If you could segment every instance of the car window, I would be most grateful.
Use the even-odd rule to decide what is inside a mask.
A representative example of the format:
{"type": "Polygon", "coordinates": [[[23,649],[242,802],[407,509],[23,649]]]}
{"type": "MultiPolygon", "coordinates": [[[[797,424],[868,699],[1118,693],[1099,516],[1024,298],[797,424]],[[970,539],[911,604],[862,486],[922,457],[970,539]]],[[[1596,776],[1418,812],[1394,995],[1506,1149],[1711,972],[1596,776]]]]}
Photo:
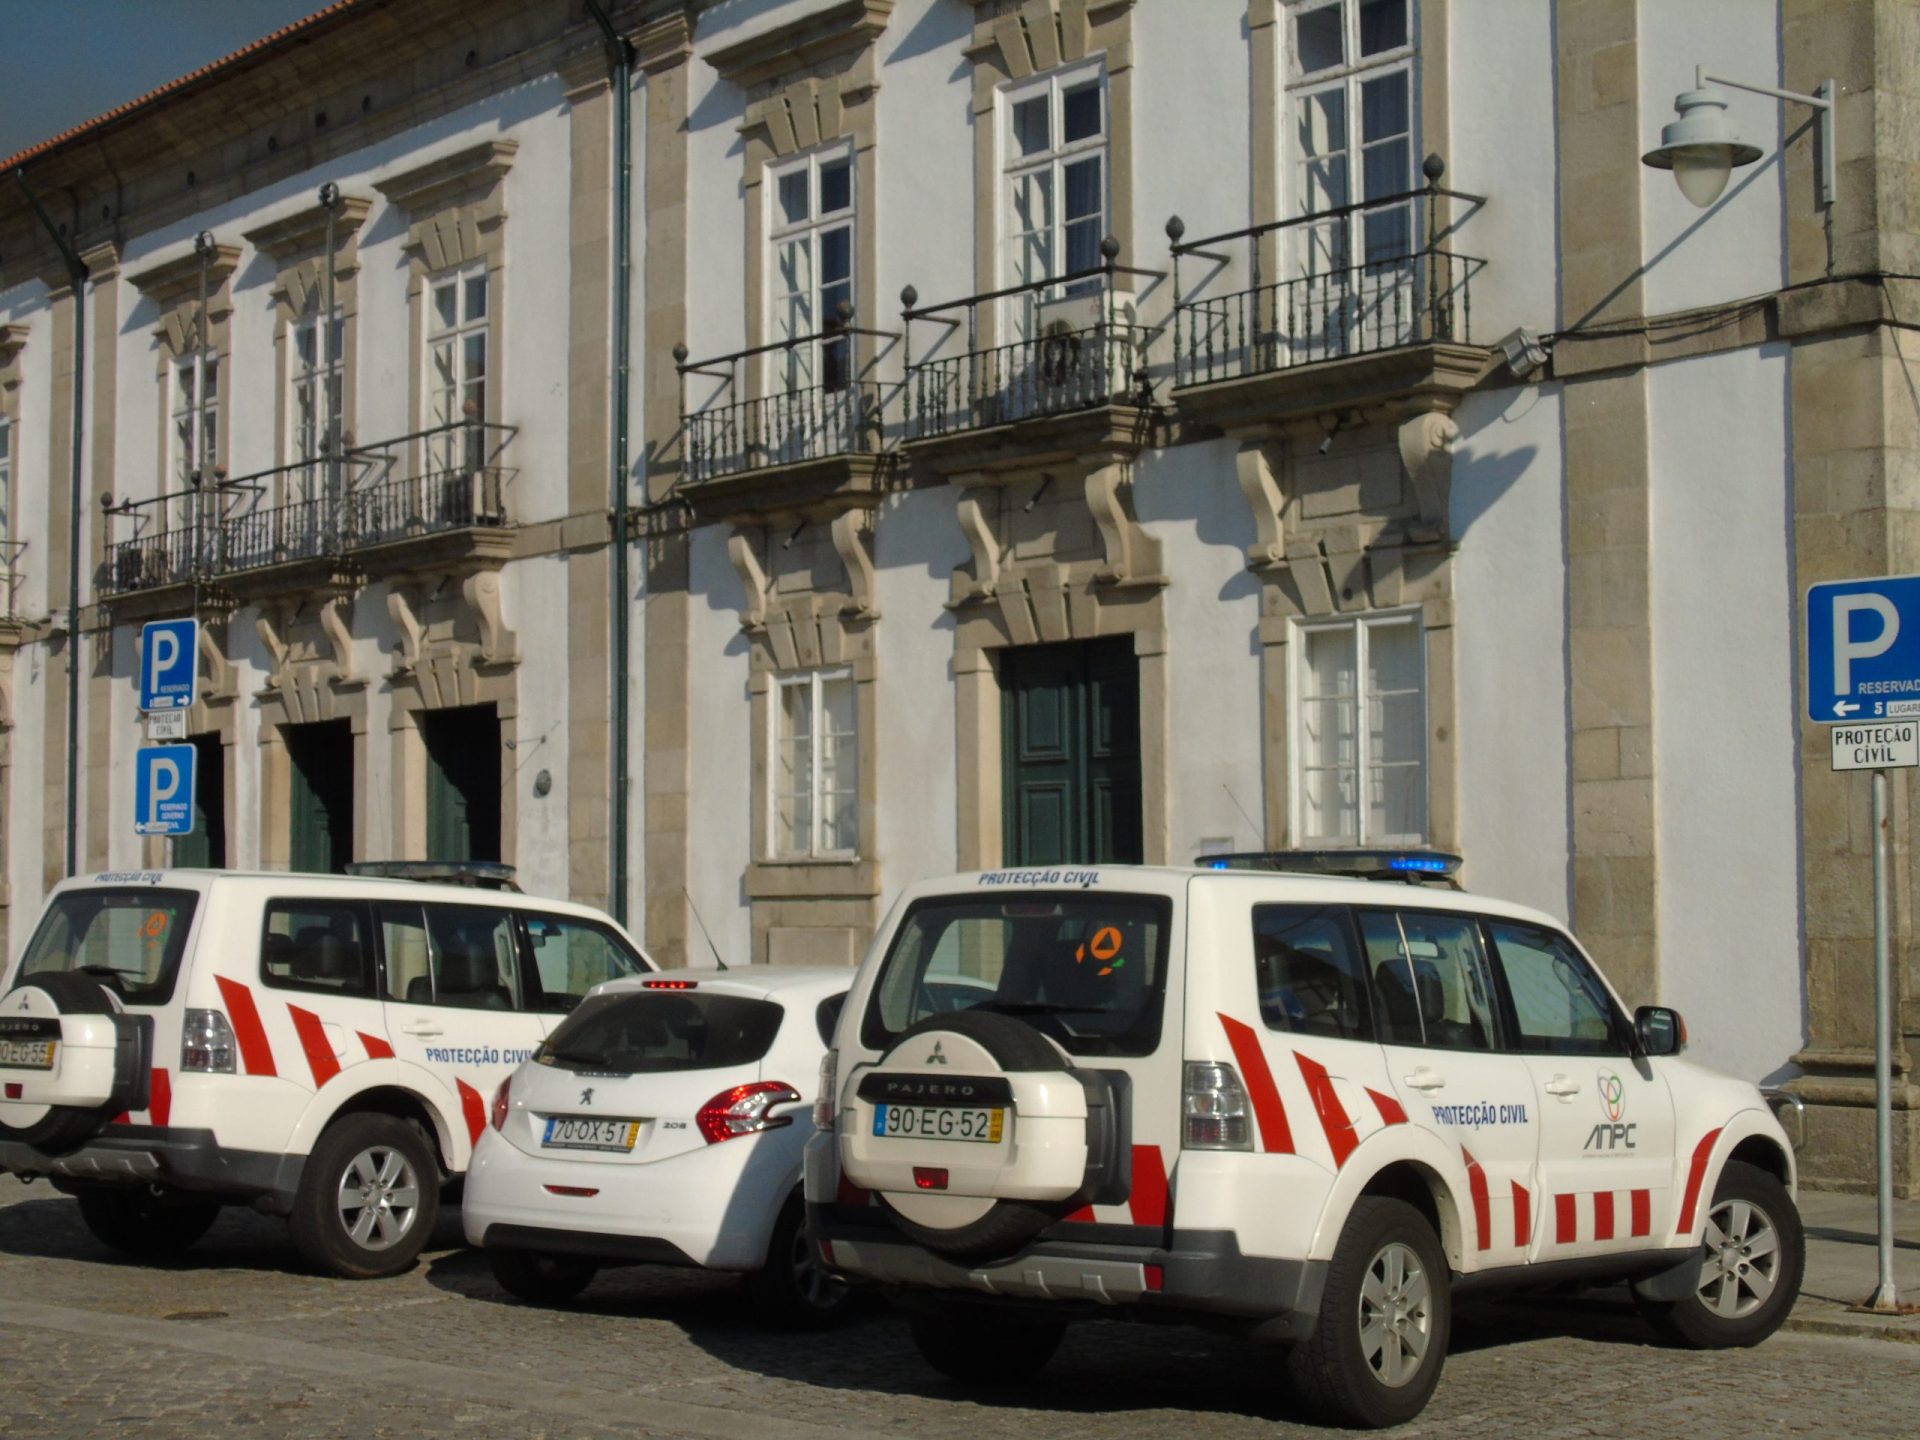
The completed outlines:
{"type": "Polygon", "coordinates": [[[1262,1016],[1268,1027],[1296,1033],[1343,1039],[1366,1039],[1371,1033],[1362,968],[1345,907],[1292,905],[1255,905],[1252,914],[1254,960],[1262,1016]]]}
{"type": "Polygon", "coordinates": [[[534,963],[528,1008],[548,1012],[563,1012],[574,1008],[591,988],[607,981],[650,972],[651,967],[609,927],[576,918],[537,914],[524,915],[534,963]]]}
{"type": "Polygon", "coordinates": [[[1569,939],[1545,928],[1492,920],[1487,926],[1512,1010],[1516,1049],[1526,1053],[1585,1055],[1621,1055],[1628,1052],[1623,1040],[1624,1027],[1607,991],[1569,939]]]}
{"type": "Polygon", "coordinates": [[[1359,918],[1372,976],[1372,990],[1379,1037],[1383,1043],[1415,1044],[1444,1049],[1490,1050],[1498,1039],[1492,1009],[1489,971],[1477,921],[1469,916],[1408,910],[1404,911],[1362,911],[1359,918]]]}
{"type": "Polygon", "coordinates": [[[910,1026],[926,1016],[975,1009],[1011,1015],[1029,1021],[1075,1055],[1140,1055],[1152,1053],[1159,1041],[1171,913],[1170,902],[1161,897],[1078,891],[985,897],[969,895],[922,899],[907,912],[883,961],[861,1032],[864,1044],[885,1050],[910,1026]]]}
{"type": "Polygon", "coordinates": [[[512,1011],[521,1007],[514,929],[510,912],[483,906],[384,904],[379,908],[387,994],[392,999],[410,1003],[512,1011]]]}
{"type": "Polygon", "coordinates": [[[273,900],[265,908],[261,952],[261,978],[270,987],[367,998],[374,994],[373,952],[366,908],[362,904],[347,902],[273,900]]]}
{"type": "Polygon", "coordinates": [[[785,1013],[778,1004],[754,998],[694,992],[618,991],[588,997],[559,1025],[535,1056],[544,1065],[628,1074],[712,1069],[751,1064],[763,1058],[771,1047],[785,1013]]]}
{"type": "Polygon", "coordinates": [[[171,997],[198,898],[194,891],[139,888],[68,891],[53,898],[29,943],[15,983],[37,974],[84,970],[110,985],[124,1003],[141,1006],[164,1005],[171,997]]]}

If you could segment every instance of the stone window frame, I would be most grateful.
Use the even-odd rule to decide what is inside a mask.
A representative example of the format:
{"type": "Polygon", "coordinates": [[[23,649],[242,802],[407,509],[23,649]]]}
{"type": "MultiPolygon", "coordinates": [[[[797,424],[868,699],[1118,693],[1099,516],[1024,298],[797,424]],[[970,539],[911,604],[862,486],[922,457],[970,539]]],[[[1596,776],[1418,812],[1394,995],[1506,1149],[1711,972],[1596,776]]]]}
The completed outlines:
{"type": "Polygon", "coordinates": [[[520,146],[514,139],[495,139],[472,146],[374,183],[386,200],[410,218],[404,247],[408,262],[407,302],[409,309],[409,432],[427,429],[429,351],[428,297],[432,284],[453,271],[482,266],[487,278],[488,373],[484,383],[485,420],[501,424],[505,418],[506,210],[503,184],[520,146]]]}
{"type": "MultiPolygon", "coordinates": [[[[1119,241],[1122,260],[1134,264],[1133,203],[1133,0],[967,0],[974,8],[973,39],[964,52],[972,65],[975,178],[975,293],[986,293],[1002,286],[1002,96],[1010,87],[1050,71],[1097,58],[1103,69],[1107,132],[1106,231],[1119,241]]],[[[981,307],[978,344],[985,349],[997,343],[1000,328],[995,306],[981,307]]]]}
{"type": "MultiPolygon", "coordinates": [[[[199,347],[201,257],[190,249],[184,254],[129,277],[129,283],[160,310],[153,332],[156,338],[157,436],[154,496],[181,494],[170,489],[174,454],[173,407],[177,367],[199,347]]],[[[223,383],[222,400],[229,404],[234,361],[231,353],[232,281],[240,260],[240,247],[215,243],[207,264],[206,341],[208,353],[219,362],[223,383]]],[[[219,424],[210,463],[215,483],[229,474],[230,424],[219,424]]],[[[176,514],[174,505],[158,505],[148,523],[149,533],[185,528],[192,522],[176,514]]],[[[203,475],[201,493],[211,492],[203,475]]]]}
{"type": "Polygon", "coordinates": [[[1300,845],[1315,848],[1409,847],[1425,845],[1431,832],[1428,729],[1427,636],[1422,607],[1398,606],[1324,616],[1299,616],[1292,618],[1289,651],[1288,772],[1289,832],[1300,845]],[[1369,835],[1367,826],[1370,737],[1367,715],[1372,695],[1366,687],[1365,633],[1382,625],[1410,625],[1419,641],[1420,771],[1421,826],[1416,834],[1369,835]],[[1315,633],[1334,633],[1345,629],[1355,637],[1355,731],[1355,834],[1349,838],[1309,833],[1304,820],[1306,789],[1301,777],[1306,748],[1303,742],[1307,637],[1315,633]]]}
{"type": "MultiPolygon", "coordinates": [[[[325,281],[326,209],[316,203],[284,219],[246,233],[246,239],[275,263],[276,271],[269,293],[273,306],[275,361],[275,453],[277,465],[289,467],[276,476],[271,499],[261,504],[283,505],[295,500],[293,467],[299,464],[294,442],[295,335],[311,301],[316,313],[323,301],[325,281]]],[[[341,413],[339,417],[343,445],[351,445],[357,432],[357,385],[359,370],[359,234],[372,205],[368,198],[342,195],[335,213],[334,287],[341,328],[341,413]]]]}

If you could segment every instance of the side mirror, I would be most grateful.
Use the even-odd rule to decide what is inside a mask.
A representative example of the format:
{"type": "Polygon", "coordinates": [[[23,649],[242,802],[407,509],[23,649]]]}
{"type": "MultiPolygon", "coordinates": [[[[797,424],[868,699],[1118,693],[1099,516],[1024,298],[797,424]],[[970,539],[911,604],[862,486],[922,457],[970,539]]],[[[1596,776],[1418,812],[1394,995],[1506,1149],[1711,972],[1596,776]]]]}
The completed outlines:
{"type": "Polygon", "coordinates": [[[1655,1006],[1641,1006],[1636,1010],[1634,1020],[1636,1034],[1645,1054],[1650,1057],[1678,1055],[1685,1049],[1687,1036],[1684,1021],[1678,1012],[1670,1008],[1655,1006]]]}

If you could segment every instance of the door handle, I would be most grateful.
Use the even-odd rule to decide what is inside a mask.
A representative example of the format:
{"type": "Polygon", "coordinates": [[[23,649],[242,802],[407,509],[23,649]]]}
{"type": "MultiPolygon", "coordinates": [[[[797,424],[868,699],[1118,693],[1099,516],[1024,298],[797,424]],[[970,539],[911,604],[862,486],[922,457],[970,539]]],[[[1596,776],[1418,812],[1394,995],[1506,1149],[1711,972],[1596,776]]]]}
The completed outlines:
{"type": "Polygon", "coordinates": [[[1562,1075],[1556,1075],[1546,1082],[1543,1087],[1547,1094],[1566,1099],[1579,1093],[1581,1089],[1580,1083],[1562,1075]]]}
{"type": "Polygon", "coordinates": [[[414,1036],[437,1036],[443,1033],[442,1028],[430,1021],[418,1020],[406,1024],[401,1027],[403,1033],[414,1036]]]}
{"type": "Polygon", "coordinates": [[[1422,1067],[1402,1078],[1409,1087],[1423,1091],[1433,1091],[1444,1087],[1446,1083],[1445,1077],[1428,1067],[1422,1067]]]}

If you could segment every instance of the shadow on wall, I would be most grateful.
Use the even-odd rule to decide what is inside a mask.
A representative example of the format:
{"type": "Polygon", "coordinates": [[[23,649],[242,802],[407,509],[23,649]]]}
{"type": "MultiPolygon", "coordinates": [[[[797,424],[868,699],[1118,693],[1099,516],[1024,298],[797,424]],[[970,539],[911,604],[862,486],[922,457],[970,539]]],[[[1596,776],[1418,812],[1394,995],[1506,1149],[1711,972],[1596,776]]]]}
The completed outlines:
{"type": "MultiPolygon", "coordinates": [[[[973,31],[973,18],[964,7],[933,5],[927,8],[911,29],[902,34],[899,41],[885,57],[883,63],[892,64],[911,60],[944,47],[971,43],[973,31]]],[[[956,81],[966,78],[971,66],[964,61],[951,78],[956,81]]]]}
{"type": "Polygon", "coordinates": [[[1526,444],[1503,450],[1495,448],[1502,428],[1521,424],[1543,400],[1550,387],[1534,386],[1521,390],[1505,408],[1474,430],[1464,431],[1455,442],[1453,481],[1449,504],[1451,528],[1456,545],[1464,540],[1474,527],[1525,474],[1540,454],[1538,445],[1526,444]]]}

